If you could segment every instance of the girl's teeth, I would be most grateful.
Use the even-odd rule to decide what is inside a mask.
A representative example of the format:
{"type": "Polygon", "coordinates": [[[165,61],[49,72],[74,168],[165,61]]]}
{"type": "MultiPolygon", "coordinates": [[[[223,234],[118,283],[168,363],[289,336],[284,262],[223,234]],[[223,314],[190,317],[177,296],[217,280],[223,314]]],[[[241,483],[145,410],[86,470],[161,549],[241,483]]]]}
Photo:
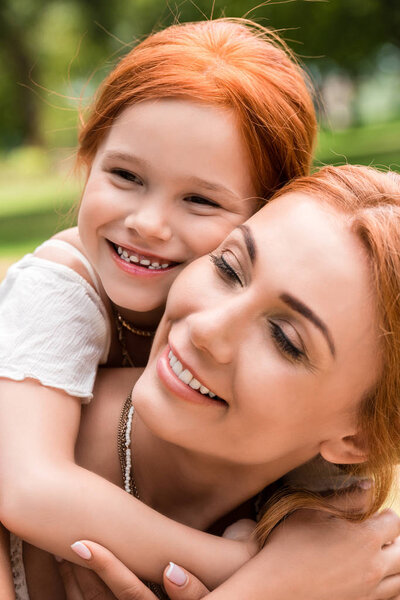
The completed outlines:
{"type": "Polygon", "coordinates": [[[126,250],[125,250],[120,246],[118,246],[117,249],[118,254],[127,262],[130,262],[142,265],[152,270],[155,269],[161,269],[159,268],[165,269],[169,267],[169,263],[165,263],[161,264],[157,262],[152,262],[148,259],[140,259],[137,255],[131,254],[126,250]]]}
{"type": "Polygon", "coordinates": [[[201,384],[199,391],[201,391],[199,392],[203,394],[207,394],[209,393],[209,389],[202,385],[201,384]]]}

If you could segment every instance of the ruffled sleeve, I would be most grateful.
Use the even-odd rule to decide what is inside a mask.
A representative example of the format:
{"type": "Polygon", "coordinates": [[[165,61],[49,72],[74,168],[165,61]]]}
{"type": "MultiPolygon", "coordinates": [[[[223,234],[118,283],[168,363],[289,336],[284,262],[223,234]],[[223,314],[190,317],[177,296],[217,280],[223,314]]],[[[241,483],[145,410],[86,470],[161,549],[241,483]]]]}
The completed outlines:
{"type": "Polygon", "coordinates": [[[95,289],[83,278],[69,267],[31,255],[27,256],[10,268],[0,288],[0,377],[18,380],[29,378],[36,379],[46,386],[62,389],[69,394],[81,398],[84,403],[90,401],[98,365],[107,360],[110,343],[110,327],[105,307],[95,289]]]}

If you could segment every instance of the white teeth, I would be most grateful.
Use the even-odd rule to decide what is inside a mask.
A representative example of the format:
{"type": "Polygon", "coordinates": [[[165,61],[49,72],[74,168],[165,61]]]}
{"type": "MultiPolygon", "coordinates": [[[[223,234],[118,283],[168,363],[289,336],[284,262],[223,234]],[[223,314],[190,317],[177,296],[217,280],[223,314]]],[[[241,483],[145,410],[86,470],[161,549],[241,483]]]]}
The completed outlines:
{"type": "Polygon", "coordinates": [[[197,379],[193,378],[192,379],[189,383],[189,386],[196,390],[200,389],[201,385],[201,384],[197,379]]]}
{"type": "Polygon", "coordinates": [[[161,265],[161,268],[164,269],[168,267],[170,265],[167,263],[165,263],[161,265]]]}
{"type": "Polygon", "coordinates": [[[139,258],[137,256],[133,255],[130,256],[130,261],[134,263],[138,263],[139,262],[139,258]]]}
{"type": "Polygon", "coordinates": [[[216,394],[212,392],[205,386],[200,383],[192,374],[188,369],[184,368],[182,364],[173,353],[170,349],[168,355],[169,363],[173,371],[181,381],[195,390],[198,390],[201,394],[205,395],[209,395],[210,398],[215,398],[216,394]]]}
{"type": "Polygon", "coordinates": [[[129,256],[127,251],[125,249],[122,253],[122,255],[124,258],[128,258],[129,256]]]}
{"type": "Polygon", "coordinates": [[[178,359],[172,367],[172,369],[177,376],[179,377],[180,373],[183,371],[183,367],[179,360],[178,359]]]}
{"type": "Polygon", "coordinates": [[[160,264],[156,262],[152,263],[151,262],[151,266],[154,268],[159,268],[160,266],[160,264]]]}
{"type": "Polygon", "coordinates": [[[145,266],[149,266],[150,264],[150,260],[146,259],[141,259],[140,262],[141,265],[145,266]]]}
{"type": "Polygon", "coordinates": [[[130,254],[129,250],[125,250],[120,246],[116,247],[117,251],[121,258],[129,262],[136,263],[146,267],[150,269],[161,269],[159,268],[165,269],[169,267],[171,263],[164,263],[160,264],[159,262],[155,261],[153,262],[149,259],[144,258],[140,259],[136,254],[130,254]]]}
{"type": "Polygon", "coordinates": [[[121,255],[123,251],[121,247],[118,247],[117,251],[119,255],[120,254],[121,255]]]}
{"type": "Polygon", "coordinates": [[[179,379],[185,383],[188,384],[192,379],[193,378],[191,372],[188,370],[186,369],[179,374],[179,379]]]}

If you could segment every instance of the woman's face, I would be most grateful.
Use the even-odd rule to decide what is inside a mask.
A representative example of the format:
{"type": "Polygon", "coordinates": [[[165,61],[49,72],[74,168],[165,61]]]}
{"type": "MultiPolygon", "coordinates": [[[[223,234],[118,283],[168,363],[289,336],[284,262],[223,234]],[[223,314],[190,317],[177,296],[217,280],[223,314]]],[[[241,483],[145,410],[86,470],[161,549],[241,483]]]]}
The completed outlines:
{"type": "Polygon", "coordinates": [[[327,459],[337,462],[354,462],[350,441],[356,432],[357,412],[362,398],[376,382],[379,373],[377,320],[366,253],[344,218],[311,197],[292,192],[272,202],[231,233],[211,257],[200,258],[184,270],[171,289],[165,314],[158,331],[148,366],[135,388],[134,402],[140,416],[157,435],[186,448],[236,463],[276,464],[276,477],[321,452],[327,459]]]}

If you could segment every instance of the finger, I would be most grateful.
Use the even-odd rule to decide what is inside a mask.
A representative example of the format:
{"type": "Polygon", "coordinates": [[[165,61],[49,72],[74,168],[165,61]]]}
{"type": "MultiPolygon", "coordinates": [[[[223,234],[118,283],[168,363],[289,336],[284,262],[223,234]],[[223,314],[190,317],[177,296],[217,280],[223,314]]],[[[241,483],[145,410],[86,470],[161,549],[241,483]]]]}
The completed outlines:
{"type": "Polygon", "coordinates": [[[171,600],[199,600],[206,596],[210,591],[195,577],[190,573],[181,567],[171,562],[168,567],[164,570],[163,579],[164,586],[167,593],[171,600]]]}
{"type": "Polygon", "coordinates": [[[94,542],[84,540],[75,543],[71,547],[79,556],[85,560],[90,568],[95,571],[104,582],[111,590],[118,600],[156,600],[156,596],[120,561],[107,549],[94,542]]]}
{"type": "Polygon", "coordinates": [[[75,577],[72,567],[71,563],[67,561],[58,562],[58,569],[64,585],[67,600],[84,600],[80,589],[75,577]]]}
{"type": "Polygon", "coordinates": [[[74,565],[73,568],[76,580],[82,593],[84,600],[115,600],[115,596],[95,572],[89,569],[74,565]]]}

